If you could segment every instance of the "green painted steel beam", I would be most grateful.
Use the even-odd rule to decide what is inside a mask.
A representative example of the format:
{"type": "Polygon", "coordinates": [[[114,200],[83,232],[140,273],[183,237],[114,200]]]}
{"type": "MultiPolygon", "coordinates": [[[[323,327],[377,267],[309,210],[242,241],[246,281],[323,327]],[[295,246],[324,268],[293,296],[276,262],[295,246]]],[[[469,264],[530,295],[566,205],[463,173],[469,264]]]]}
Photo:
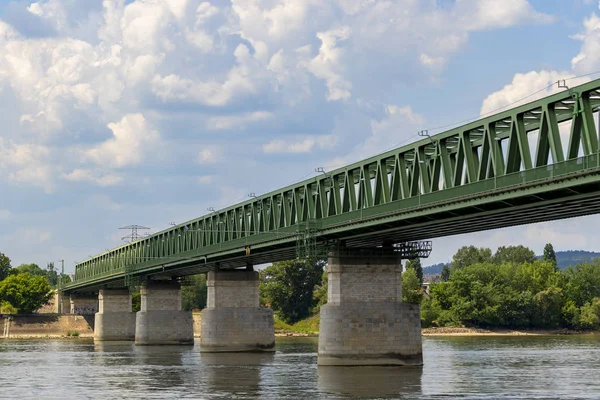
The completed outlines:
{"type": "MultiPolygon", "coordinates": [[[[478,207],[497,206],[498,199],[508,202],[531,195],[527,190],[543,195],[553,193],[565,186],[576,187],[595,181],[600,189],[599,137],[593,116],[600,106],[600,79],[571,89],[479,120],[324,174],[197,218],[103,253],[77,264],[75,279],[65,290],[77,290],[134,275],[141,276],[165,273],[176,274],[179,267],[200,271],[240,263],[244,260],[267,262],[291,251],[308,224],[315,229],[317,244],[359,236],[364,243],[369,243],[369,237],[386,240],[384,232],[392,239],[399,237],[399,231],[423,225],[424,218],[429,218],[428,224],[442,226],[448,212],[465,212],[476,215],[481,208],[472,208],[471,201],[480,202],[478,207]]],[[[512,220],[499,218],[491,226],[509,226],[512,220]]],[[[554,199],[568,201],[569,195],[563,193],[554,199]]],[[[531,209],[536,203],[534,198],[529,204],[531,209]]]]}

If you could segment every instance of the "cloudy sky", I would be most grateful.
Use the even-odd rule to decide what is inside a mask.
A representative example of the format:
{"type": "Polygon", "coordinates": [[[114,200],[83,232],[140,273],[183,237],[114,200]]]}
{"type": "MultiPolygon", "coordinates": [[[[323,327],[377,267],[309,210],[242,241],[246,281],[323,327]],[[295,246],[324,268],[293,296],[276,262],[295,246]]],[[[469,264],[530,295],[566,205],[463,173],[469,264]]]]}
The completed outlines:
{"type": "MultiPolygon", "coordinates": [[[[75,0],[18,1],[0,0],[0,251],[12,258],[14,264],[64,260],[69,271],[77,261],[122,243],[120,226],[139,223],[157,231],[204,214],[208,207],[221,208],[245,199],[249,192],[262,193],[315,175],[314,168],[341,166],[414,140],[417,130],[455,124],[511,103],[559,79],[600,71],[600,14],[597,1],[497,0],[75,0]]],[[[500,245],[526,244],[539,253],[548,240],[559,250],[576,249],[599,250],[598,216],[436,239],[432,256],[425,264],[448,261],[459,246],[470,243],[495,248],[500,245]]]]}

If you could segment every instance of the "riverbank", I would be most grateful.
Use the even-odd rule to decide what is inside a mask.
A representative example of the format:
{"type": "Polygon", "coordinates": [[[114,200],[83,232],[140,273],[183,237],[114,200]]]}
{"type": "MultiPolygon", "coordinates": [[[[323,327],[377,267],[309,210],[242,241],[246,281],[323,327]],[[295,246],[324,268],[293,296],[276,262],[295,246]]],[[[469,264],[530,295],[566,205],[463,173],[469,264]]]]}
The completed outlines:
{"type": "MultiPolygon", "coordinates": [[[[49,338],[53,339],[89,338],[93,337],[93,316],[85,316],[62,314],[64,315],[30,315],[12,316],[9,329],[6,329],[7,316],[0,316],[0,339],[4,338],[3,332],[9,331],[9,339],[32,339],[49,338]]],[[[564,329],[542,330],[483,329],[479,328],[449,327],[422,328],[422,336],[527,336],[600,334],[600,331],[579,331],[564,329]]],[[[274,322],[275,335],[279,337],[318,337],[320,320],[318,314],[293,324],[288,324],[276,318],[274,322]]],[[[194,337],[200,337],[201,313],[193,313],[194,337]]]]}
{"type": "Polygon", "coordinates": [[[581,331],[565,329],[556,329],[546,330],[538,329],[532,330],[496,329],[466,328],[456,327],[436,327],[432,328],[422,328],[422,336],[532,336],[555,335],[570,335],[593,334],[600,334],[600,331],[581,331]]]}

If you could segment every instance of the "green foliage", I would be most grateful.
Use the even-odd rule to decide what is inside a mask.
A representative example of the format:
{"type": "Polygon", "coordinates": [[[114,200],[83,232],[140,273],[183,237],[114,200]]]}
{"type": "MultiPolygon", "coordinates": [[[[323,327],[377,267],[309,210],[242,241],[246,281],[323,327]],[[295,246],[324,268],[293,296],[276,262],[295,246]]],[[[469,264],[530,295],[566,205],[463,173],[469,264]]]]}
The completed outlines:
{"type": "Polygon", "coordinates": [[[302,333],[311,334],[315,334],[319,332],[320,318],[320,314],[317,313],[305,319],[296,322],[292,327],[293,331],[302,333]]]}
{"type": "Polygon", "coordinates": [[[402,275],[402,295],[403,301],[408,303],[415,304],[420,304],[423,297],[423,292],[418,278],[415,269],[410,268],[405,271],[402,275]]]}
{"type": "Polygon", "coordinates": [[[17,314],[18,312],[18,310],[7,301],[0,301],[0,314],[17,314]]]}
{"type": "Polygon", "coordinates": [[[22,264],[17,267],[12,269],[11,271],[11,275],[25,274],[29,274],[33,276],[40,276],[47,277],[47,275],[46,271],[41,268],[36,264],[34,263],[30,263],[32,264],[22,264]]]}
{"type": "Polygon", "coordinates": [[[327,272],[328,271],[324,270],[322,276],[320,285],[316,285],[313,294],[313,301],[314,307],[313,312],[316,313],[320,310],[321,306],[327,303],[328,287],[328,277],[327,272]]]}
{"type": "Polygon", "coordinates": [[[276,316],[274,316],[274,328],[276,332],[281,333],[295,333],[316,334],[319,332],[320,316],[318,313],[305,319],[299,321],[293,324],[286,323],[280,319],[276,316]]]}
{"type": "Polygon", "coordinates": [[[15,275],[11,275],[0,283],[0,301],[6,301],[16,308],[19,312],[24,314],[33,312],[48,302],[52,296],[51,289],[45,277],[39,276],[33,276],[26,273],[15,275]]]}
{"type": "Polygon", "coordinates": [[[442,282],[447,282],[450,278],[450,268],[448,265],[444,265],[442,268],[441,274],[440,278],[442,282]]]}
{"type": "Polygon", "coordinates": [[[71,331],[72,330],[68,330],[66,334],[66,336],[71,337],[78,337],[80,335],[79,331],[75,330],[71,331]]]}
{"type": "Polygon", "coordinates": [[[47,267],[45,272],[47,279],[49,283],[52,287],[57,287],[59,279],[59,275],[54,266],[54,262],[47,263],[47,267]]]}
{"type": "Polygon", "coordinates": [[[567,282],[566,285],[566,296],[573,301],[578,308],[589,302],[596,297],[600,297],[600,260],[597,260],[580,264],[574,267],[572,266],[567,269],[565,274],[567,282]]]}
{"type": "Polygon", "coordinates": [[[532,263],[535,259],[535,253],[530,249],[521,245],[516,246],[503,246],[499,247],[493,257],[493,262],[498,264],[509,263],[532,263]]]}
{"type": "Polygon", "coordinates": [[[275,314],[274,319],[274,328],[275,332],[292,332],[294,331],[293,326],[289,324],[284,322],[279,318],[275,314]]]}
{"type": "MultiPolygon", "coordinates": [[[[454,268],[447,282],[431,285],[430,298],[423,301],[421,313],[423,326],[466,325],[485,327],[524,328],[556,328],[562,326],[577,329],[598,329],[600,322],[600,260],[571,267],[566,271],[557,270],[551,257],[546,260],[531,260],[533,252],[521,246],[499,247],[492,261],[469,264],[463,263],[461,268],[454,268]]],[[[461,256],[455,259],[476,259],[477,249],[464,247],[461,256]]]]}
{"type": "Polygon", "coordinates": [[[135,312],[133,313],[140,311],[141,307],[141,293],[139,292],[133,292],[132,295],[132,312],[135,312]]]}
{"type": "Polygon", "coordinates": [[[551,262],[556,268],[557,264],[556,254],[551,243],[547,243],[544,248],[542,260],[544,261],[551,262]]]}
{"type": "Polygon", "coordinates": [[[312,312],[316,303],[314,297],[314,290],[316,286],[321,285],[322,281],[323,269],[326,263],[324,260],[309,261],[301,260],[293,260],[276,263],[260,271],[261,284],[260,289],[261,303],[270,306],[278,315],[281,320],[287,323],[293,323],[309,316],[312,312]]]}
{"type": "Polygon", "coordinates": [[[195,309],[202,309],[206,307],[207,293],[206,274],[202,274],[200,275],[196,275],[186,278],[192,281],[192,285],[182,286],[182,309],[188,311],[195,309]]]}
{"type": "Polygon", "coordinates": [[[421,261],[419,258],[415,258],[406,262],[406,269],[413,269],[421,285],[423,282],[423,270],[422,266],[421,261]]]}
{"type": "Polygon", "coordinates": [[[454,254],[451,266],[453,270],[457,270],[474,264],[490,262],[492,259],[492,254],[490,248],[478,248],[474,246],[463,246],[454,254]]]}
{"type": "Polygon", "coordinates": [[[600,298],[595,298],[588,303],[581,307],[580,312],[579,328],[584,329],[596,329],[600,328],[600,298]]]}
{"type": "Polygon", "coordinates": [[[11,269],[11,261],[5,254],[1,253],[0,254],[0,281],[4,280],[10,273],[11,269]]]}

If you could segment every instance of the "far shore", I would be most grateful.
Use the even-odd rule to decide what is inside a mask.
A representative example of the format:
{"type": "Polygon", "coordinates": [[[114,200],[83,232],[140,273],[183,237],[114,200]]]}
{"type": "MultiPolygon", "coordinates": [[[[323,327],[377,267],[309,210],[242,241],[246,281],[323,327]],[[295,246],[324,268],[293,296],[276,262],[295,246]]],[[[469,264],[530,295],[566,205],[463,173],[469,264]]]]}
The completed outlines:
{"type": "Polygon", "coordinates": [[[558,335],[577,335],[600,334],[600,331],[581,331],[565,329],[549,329],[545,330],[537,329],[533,330],[515,329],[493,329],[471,328],[449,327],[436,327],[432,328],[422,328],[422,336],[535,336],[558,335]]]}
{"type": "MultiPolygon", "coordinates": [[[[470,336],[546,336],[553,335],[557,336],[562,335],[600,335],[600,331],[580,331],[565,329],[541,330],[523,330],[501,329],[464,328],[456,327],[438,327],[434,328],[422,328],[422,336],[461,336],[465,337],[470,336]]],[[[93,334],[84,333],[77,336],[71,336],[55,334],[31,333],[33,334],[19,334],[11,335],[9,339],[15,340],[24,339],[63,339],[67,340],[88,339],[93,338],[93,334]]],[[[318,337],[318,332],[310,332],[312,333],[277,330],[275,333],[275,337],[318,337]]],[[[194,338],[200,337],[197,333],[194,338]]],[[[0,340],[6,339],[0,336],[0,340]]]]}

